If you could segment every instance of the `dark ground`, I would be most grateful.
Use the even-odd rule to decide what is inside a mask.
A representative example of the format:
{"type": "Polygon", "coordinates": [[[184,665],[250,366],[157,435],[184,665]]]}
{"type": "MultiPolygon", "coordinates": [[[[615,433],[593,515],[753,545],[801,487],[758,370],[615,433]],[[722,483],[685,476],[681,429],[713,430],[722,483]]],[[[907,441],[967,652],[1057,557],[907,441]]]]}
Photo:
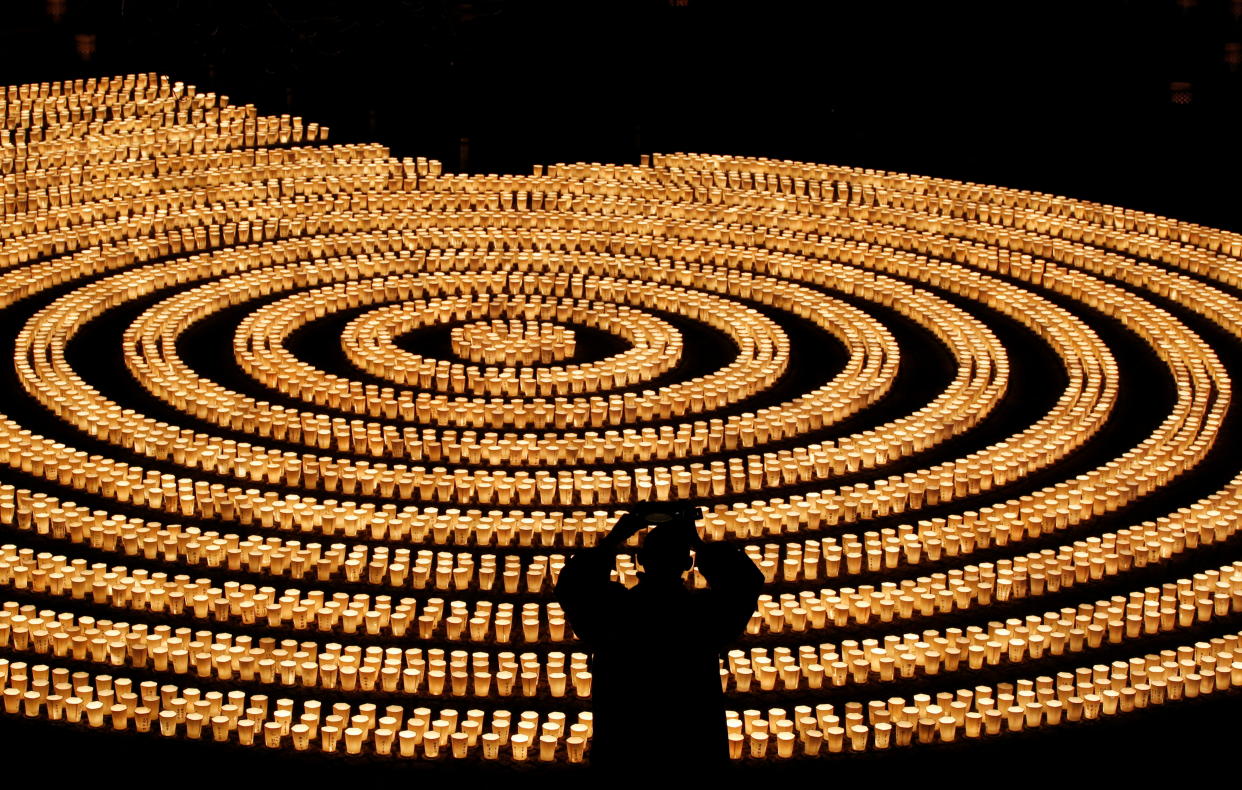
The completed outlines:
{"type": "MultiPolygon", "coordinates": [[[[1242,37],[1242,2],[1098,0],[972,3],[728,2],[645,0],[334,3],[323,0],[70,0],[58,20],[44,1],[8,0],[0,30],[0,84],[154,70],[258,106],[262,113],[286,112],[332,126],[335,141],[379,141],[399,155],[439,157],[452,172],[528,172],[531,164],[564,161],[635,162],[648,151],[692,151],[772,156],[888,169],[994,183],[1107,202],[1242,232],[1241,66],[1228,63],[1242,37]],[[77,51],[78,35],[94,35],[90,58],[77,51]]],[[[775,766],[739,767],[747,780],[942,784],[1070,784],[1153,779],[1175,769],[1193,784],[1214,768],[1235,773],[1242,706],[1238,693],[1182,702],[1105,722],[970,744],[775,766]]],[[[59,778],[129,786],[167,770],[185,780],[306,784],[457,778],[579,780],[583,770],[372,763],[94,733],[0,716],[0,755],[8,761],[51,761],[59,778]]],[[[1215,475],[1236,467],[1236,453],[1222,445],[1215,475]]]]}
{"type": "MultiPolygon", "coordinates": [[[[747,787],[768,781],[798,787],[838,787],[847,782],[856,787],[1117,787],[1126,782],[1149,788],[1174,778],[1186,783],[1175,786],[1236,787],[1239,695],[1236,690],[1228,695],[1180,701],[1111,721],[1053,728],[976,742],[918,747],[878,754],[844,754],[817,761],[736,765],[730,776],[747,787]]],[[[72,781],[93,788],[146,785],[154,779],[162,786],[369,787],[476,781],[504,786],[565,786],[609,780],[582,766],[495,763],[474,763],[467,767],[447,762],[300,755],[281,750],[279,755],[260,749],[101,731],[88,731],[42,722],[28,722],[0,716],[1,753],[10,767],[26,761],[51,763],[38,771],[61,787],[72,781]]]]}

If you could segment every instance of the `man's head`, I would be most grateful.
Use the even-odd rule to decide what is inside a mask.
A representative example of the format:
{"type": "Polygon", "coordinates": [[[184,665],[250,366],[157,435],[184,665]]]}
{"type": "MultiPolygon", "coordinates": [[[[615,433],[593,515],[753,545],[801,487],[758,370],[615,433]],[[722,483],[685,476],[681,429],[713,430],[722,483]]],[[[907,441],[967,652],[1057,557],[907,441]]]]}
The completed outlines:
{"type": "Polygon", "coordinates": [[[688,530],[693,529],[693,525],[677,521],[660,524],[646,534],[637,553],[637,558],[647,576],[657,580],[678,578],[693,565],[688,530]]]}

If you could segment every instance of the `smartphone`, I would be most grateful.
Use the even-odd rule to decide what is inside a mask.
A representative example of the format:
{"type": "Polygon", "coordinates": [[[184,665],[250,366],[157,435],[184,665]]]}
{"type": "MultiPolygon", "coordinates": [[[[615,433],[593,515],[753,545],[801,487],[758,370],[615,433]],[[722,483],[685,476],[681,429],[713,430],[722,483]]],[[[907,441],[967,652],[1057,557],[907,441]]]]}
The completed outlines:
{"type": "Polygon", "coordinates": [[[692,505],[685,505],[674,503],[667,503],[660,505],[655,505],[649,508],[643,508],[642,515],[647,524],[658,525],[674,521],[687,521],[692,523],[703,518],[703,507],[692,505]]]}

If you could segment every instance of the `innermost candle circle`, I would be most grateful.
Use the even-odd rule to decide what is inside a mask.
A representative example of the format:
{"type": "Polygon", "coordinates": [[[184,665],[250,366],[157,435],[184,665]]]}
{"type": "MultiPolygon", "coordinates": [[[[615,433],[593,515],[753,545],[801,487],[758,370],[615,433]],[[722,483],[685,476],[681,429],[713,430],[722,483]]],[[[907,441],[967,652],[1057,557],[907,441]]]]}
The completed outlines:
{"type": "Polygon", "coordinates": [[[576,345],[574,329],[551,322],[512,318],[476,322],[453,328],[451,332],[451,348],[458,357],[472,362],[491,365],[500,364],[512,366],[553,363],[574,356],[576,345]]]}

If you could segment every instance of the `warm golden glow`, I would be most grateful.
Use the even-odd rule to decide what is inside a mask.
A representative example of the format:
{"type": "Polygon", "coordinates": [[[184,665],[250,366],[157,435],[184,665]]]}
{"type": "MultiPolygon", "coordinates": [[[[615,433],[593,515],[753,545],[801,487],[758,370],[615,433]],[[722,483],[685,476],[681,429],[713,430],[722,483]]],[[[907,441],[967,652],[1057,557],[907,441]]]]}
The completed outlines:
{"type": "MultiPolygon", "coordinates": [[[[591,673],[550,592],[565,556],[601,536],[631,501],[706,499],[708,537],[741,542],[772,585],[747,627],[750,639],[722,661],[721,684],[740,701],[728,724],[734,759],[779,759],[976,738],[1122,713],[1242,684],[1242,633],[1146,654],[1143,642],[1242,611],[1242,562],[1099,601],[1087,585],[1230,539],[1242,520],[1242,474],[1191,505],[1142,523],[1095,521],[1192,472],[1214,446],[1230,403],[1230,377],[1211,346],[1154,296],[1242,338],[1242,236],[1123,209],[1030,192],[894,173],[745,157],[659,154],[637,166],[571,163],[524,176],[445,175],[437,161],[392,158],[382,145],[327,145],[327,129],[289,116],[269,117],[152,74],[117,78],[8,87],[0,99],[0,309],[24,316],[14,344],[13,371],[32,407],[0,423],[0,633],[2,713],[276,748],[438,758],[584,762],[589,757],[591,673]],[[1057,467],[1098,436],[1118,404],[1120,375],[1113,351],[1068,304],[1085,305],[1130,331],[1177,385],[1172,409],[1138,444],[1063,480],[1057,467]],[[1047,345],[1066,381],[1048,411],[987,447],[943,461],[920,458],[988,420],[1010,391],[1011,355],[981,315],[1007,316],[1047,345]],[[881,422],[859,414],[892,394],[906,349],[868,306],[894,314],[940,344],[954,367],[945,387],[922,407],[881,422]],[[95,330],[92,320],[124,307],[137,308],[112,354],[148,407],[118,401],[75,367],[69,347],[95,330]],[[843,363],[820,384],[749,409],[796,373],[790,321],[840,347],[843,363]],[[233,335],[216,341],[246,386],[199,371],[182,354],[194,327],[242,308],[233,335]],[[294,336],[339,313],[341,370],[299,356],[294,336]],[[690,324],[734,350],[721,366],[690,378],[678,373],[706,352],[687,338],[690,324]],[[1038,474],[1053,481],[973,509],[972,498],[1038,474]],[[969,671],[1006,665],[1030,679],[978,686],[969,671]],[[1086,585],[1079,607],[1043,611],[1040,596],[1086,585]],[[402,336],[444,329],[440,355],[404,347],[402,336]],[[1040,658],[1081,653],[1081,669],[1044,675],[1040,658]],[[989,620],[993,603],[1028,599],[1024,618],[989,620]],[[1095,648],[1132,643],[1132,659],[1100,665],[1095,648]],[[608,334],[624,350],[593,356],[588,332],[608,334]],[[353,702],[287,700],[281,690],[297,687],[353,702]],[[858,703],[825,704],[818,691],[848,685],[858,703]],[[833,629],[883,626],[883,638],[843,639],[833,629]],[[885,683],[918,679],[927,692],[896,698],[885,683]],[[972,625],[930,629],[923,618],[954,613],[972,625]],[[108,620],[79,615],[66,598],[112,611],[108,620]],[[859,416],[864,426],[825,439],[823,430],[859,416]],[[805,704],[751,709],[778,692],[805,704]],[[198,678],[237,685],[228,693],[197,690],[198,678]],[[39,406],[56,437],[24,417],[39,406]],[[183,676],[177,685],[146,680],[152,671],[183,676]],[[521,710],[534,697],[561,702],[521,710]]],[[[635,560],[624,555],[617,573],[631,582],[635,560]]]]}

